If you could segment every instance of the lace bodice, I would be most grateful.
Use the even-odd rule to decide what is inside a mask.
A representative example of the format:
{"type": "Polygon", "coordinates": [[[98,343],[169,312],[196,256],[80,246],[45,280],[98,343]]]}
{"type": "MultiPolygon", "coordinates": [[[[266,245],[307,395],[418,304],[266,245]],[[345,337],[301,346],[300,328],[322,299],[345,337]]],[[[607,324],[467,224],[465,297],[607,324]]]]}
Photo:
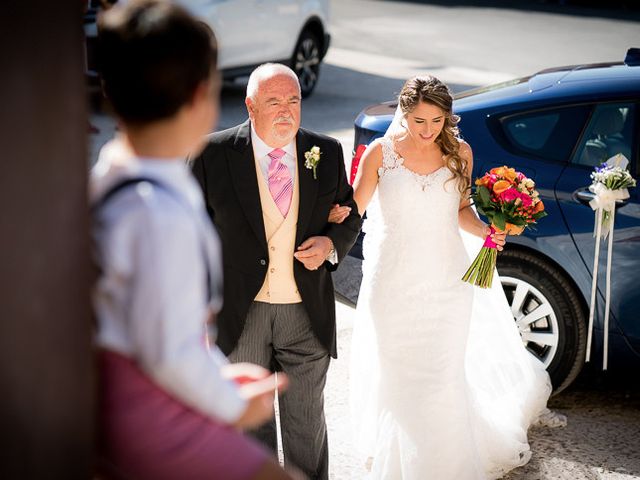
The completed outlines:
{"type": "Polygon", "coordinates": [[[389,171],[399,169],[406,171],[418,184],[423,192],[428,187],[434,184],[437,180],[439,175],[446,175],[450,173],[444,165],[432,172],[427,174],[419,174],[404,166],[404,158],[399,155],[394,149],[392,140],[386,137],[381,140],[381,144],[383,155],[383,165],[378,170],[378,174],[379,178],[389,171]]]}
{"type": "Polygon", "coordinates": [[[404,166],[404,159],[396,153],[390,139],[384,137],[381,141],[383,158],[379,173],[377,193],[367,211],[367,219],[365,223],[365,258],[379,258],[382,265],[389,261],[389,267],[398,264],[412,265],[411,271],[417,266],[437,273],[430,279],[446,278],[455,282],[468,266],[468,259],[461,240],[458,225],[460,194],[449,170],[445,165],[426,175],[418,174],[404,166]],[[426,249],[443,254],[435,257],[416,255],[417,251],[426,249]]]}
{"type": "Polygon", "coordinates": [[[407,230],[407,234],[414,237],[422,233],[430,233],[434,230],[442,231],[444,228],[450,234],[458,235],[458,214],[460,195],[450,171],[445,165],[426,175],[418,174],[405,166],[403,158],[396,153],[390,139],[384,138],[381,142],[383,157],[382,167],[378,171],[378,196],[382,222],[397,232],[407,230]]]}

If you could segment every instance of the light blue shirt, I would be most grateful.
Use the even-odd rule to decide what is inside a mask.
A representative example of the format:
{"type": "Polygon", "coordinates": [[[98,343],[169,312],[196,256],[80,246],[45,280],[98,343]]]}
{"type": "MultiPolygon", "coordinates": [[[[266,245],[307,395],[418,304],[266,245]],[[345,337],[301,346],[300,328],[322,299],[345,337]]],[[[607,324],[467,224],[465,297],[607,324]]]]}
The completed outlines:
{"type": "Polygon", "coordinates": [[[229,362],[217,346],[205,344],[206,321],[211,309],[217,312],[223,301],[218,291],[211,300],[206,284],[207,275],[220,276],[222,271],[222,263],[220,242],[207,217],[200,189],[183,159],[126,158],[131,155],[120,152],[108,155],[109,145],[103,149],[91,177],[91,195],[94,202],[114,185],[129,177],[142,177],[154,180],[167,187],[150,188],[144,183],[126,190],[114,197],[97,212],[99,221],[93,231],[102,273],[94,291],[94,303],[98,323],[97,344],[131,358],[155,381],[174,396],[200,412],[227,423],[236,421],[246,409],[247,402],[241,396],[235,384],[221,375],[221,367],[229,362]]]}

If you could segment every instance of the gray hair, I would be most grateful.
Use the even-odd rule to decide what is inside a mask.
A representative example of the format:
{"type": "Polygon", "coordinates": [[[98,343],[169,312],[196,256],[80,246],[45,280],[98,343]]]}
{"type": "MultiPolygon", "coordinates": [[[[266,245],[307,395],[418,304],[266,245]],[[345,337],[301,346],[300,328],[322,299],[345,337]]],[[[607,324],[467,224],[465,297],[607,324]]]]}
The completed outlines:
{"type": "Polygon", "coordinates": [[[279,75],[283,75],[288,76],[295,81],[299,92],[300,93],[299,79],[292,69],[285,65],[277,63],[266,63],[257,67],[251,74],[248,81],[246,92],[246,97],[255,100],[255,96],[261,82],[279,75]]]}

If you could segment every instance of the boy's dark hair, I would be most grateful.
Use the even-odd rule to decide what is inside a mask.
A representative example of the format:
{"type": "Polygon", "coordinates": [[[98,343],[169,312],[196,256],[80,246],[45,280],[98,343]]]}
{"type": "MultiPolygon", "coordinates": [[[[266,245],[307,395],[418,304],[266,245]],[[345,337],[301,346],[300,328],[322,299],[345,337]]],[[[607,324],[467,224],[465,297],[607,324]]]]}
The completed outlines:
{"type": "Polygon", "coordinates": [[[209,27],[189,14],[183,8],[163,0],[133,0],[124,5],[117,5],[102,14],[98,21],[98,60],[104,91],[117,115],[127,124],[144,124],[171,117],[184,105],[191,100],[198,85],[210,78],[217,80],[216,68],[217,52],[215,39],[209,27]]]}

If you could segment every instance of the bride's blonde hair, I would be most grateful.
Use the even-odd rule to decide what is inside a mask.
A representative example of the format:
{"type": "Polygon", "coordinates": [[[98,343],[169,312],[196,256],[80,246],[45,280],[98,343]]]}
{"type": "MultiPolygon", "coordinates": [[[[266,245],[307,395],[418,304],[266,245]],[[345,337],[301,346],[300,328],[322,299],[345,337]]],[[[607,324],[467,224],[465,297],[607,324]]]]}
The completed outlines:
{"type": "Polygon", "coordinates": [[[412,112],[420,102],[431,104],[440,108],[445,112],[444,116],[445,122],[442,130],[435,142],[441,149],[445,157],[445,164],[452,173],[461,194],[465,193],[470,187],[470,180],[467,175],[467,161],[459,155],[460,144],[458,124],[460,117],[452,113],[453,98],[451,93],[446,85],[438,79],[432,76],[416,76],[406,81],[398,97],[399,106],[404,116],[412,112]]]}

